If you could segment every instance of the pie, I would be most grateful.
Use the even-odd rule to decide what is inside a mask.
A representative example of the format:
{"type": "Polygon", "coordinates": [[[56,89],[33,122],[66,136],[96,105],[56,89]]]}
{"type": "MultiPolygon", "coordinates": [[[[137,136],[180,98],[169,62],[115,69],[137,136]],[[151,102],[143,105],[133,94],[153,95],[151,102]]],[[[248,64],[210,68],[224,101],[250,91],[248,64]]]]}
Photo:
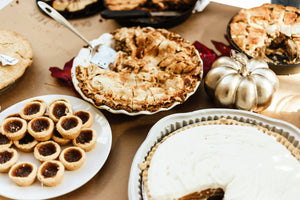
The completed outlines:
{"type": "Polygon", "coordinates": [[[32,184],[33,184],[36,179],[37,173],[37,169],[36,165],[30,162],[20,162],[14,165],[13,165],[9,172],[9,178],[14,182],[20,186],[28,186],[32,184]]]}
{"type": "Polygon", "coordinates": [[[79,88],[81,95],[98,107],[106,106],[115,110],[124,110],[130,113],[136,113],[140,111],[145,111],[154,112],[164,108],[169,108],[176,103],[183,103],[198,87],[202,78],[202,62],[194,46],[177,34],[168,31],[164,29],[143,28],[137,27],[121,28],[116,30],[111,33],[115,42],[115,48],[117,54],[115,62],[110,64],[110,70],[105,70],[91,63],[88,67],[79,65],[75,67],[75,74],[78,84],[74,86],[79,88]]]}
{"type": "Polygon", "coordinates": [[[61,162],[60,162],[56,160],[49,160],[51,161],[46,161],[42,163],[38,169],[37,173],[37,177],[40,182],[47,186],[52,187],[58,185],[62,182],[64,175],[65,168],[64,167],[61,162]]]}
{"type": "Polygon", "coordinates": [[[276,64],[280,63],[295,64],[300,62],[300,10],[293,7],[270,4],[264,4],[261,6],[248,9],[243,9],[235,16],[233,18],[230,24],[230,36],[234,43],[245,53],[252,57],[259,57],[264,59],[268,62],[276,64]]]}
{"type": "Polygon", "coordinates": [[[3,90],[20,78],[25,72],[28,67],[32,64],[33,58],[33,52],[32,47],[29,41],[21,35],[15,32],[8,30],[0,29],[0,54],[2,54],[19,60],[15,65],[4,65],[0,62],[0,92],[3,88],[3,90]]]}
{"type": "Polygon", "coordinates": [[[59,11],[63,11],[67,10],[69,12],[74,12],[82,10],[86,8],[86,6],[90,5],[97,2],[99,0],[54,0],[52,4],[53,8],[59,11]]]}
{"type": "Polygon", "coordinates": [[[221,119],[202,122],[187,126],[177,130],[168,135],[157,138],[157,142],[151,148],[140,166],[143,185],[143,193],[147,196],[149,200],[165,200],[218,199],[231,200],[236,199],[251,200],[264,199],[269,200],[298,199],[300,194],[300,150],[293,145],[288,139],[276,132],[271,131],[258,125],[254,125],[233,120],[221,118],[221,119]]]}
{"type": "Polygon", "coordinates": [[[110,10],[132,10],[136,9],[136,10],[140,9],[147,10],[184,10],[187,8],[192,6],[195,1],[196,0],[133,0],[129,1],[119,0],[105,0],[105,2],[107,6],[110,10]]]}

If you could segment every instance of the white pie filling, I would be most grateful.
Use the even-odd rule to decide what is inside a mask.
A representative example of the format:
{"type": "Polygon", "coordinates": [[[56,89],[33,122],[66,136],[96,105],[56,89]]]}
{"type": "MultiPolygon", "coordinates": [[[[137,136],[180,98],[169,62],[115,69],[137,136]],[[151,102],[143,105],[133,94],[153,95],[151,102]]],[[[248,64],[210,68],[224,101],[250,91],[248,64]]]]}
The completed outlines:
{"type": "Polygon", "coordinates": [[[179,198],[191,193],[201,191],[210,188],[221,188],[225,191],[224,200],[275,200],[298,199],[300,195],[300,163],[285,146],[277,142],[275,138],[266,134],[254,127],[230,125],[210,125],[208,126],[198,126],[181,131],[170,137],[160,144],[154,153],[149,166],[147,186],[152,199],[166,200],[179,198]]]}

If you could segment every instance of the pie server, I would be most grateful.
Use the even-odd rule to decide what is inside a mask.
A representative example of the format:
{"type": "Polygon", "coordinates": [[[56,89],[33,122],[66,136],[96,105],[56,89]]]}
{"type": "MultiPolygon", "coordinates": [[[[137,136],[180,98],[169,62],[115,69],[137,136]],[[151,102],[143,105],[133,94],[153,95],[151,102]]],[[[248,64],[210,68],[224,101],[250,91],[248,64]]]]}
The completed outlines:
{"type": "Polygon", "coordinates": [[[111,48],[105,45],[95,45],[90,42],[73,27],[66,19],[53,8],[49,5],[46,3],[42,1],[38,1],[37,3],[40,9],[44,11],[47,14],[58,22],[66,27],[78,36],[85,42],[87,43],[90,49],[91,55],[91,57],[90,62],[91,62],[100,67],[105,69],[109,69],[109,64],[114,62],[117,53],[111,48]]]}

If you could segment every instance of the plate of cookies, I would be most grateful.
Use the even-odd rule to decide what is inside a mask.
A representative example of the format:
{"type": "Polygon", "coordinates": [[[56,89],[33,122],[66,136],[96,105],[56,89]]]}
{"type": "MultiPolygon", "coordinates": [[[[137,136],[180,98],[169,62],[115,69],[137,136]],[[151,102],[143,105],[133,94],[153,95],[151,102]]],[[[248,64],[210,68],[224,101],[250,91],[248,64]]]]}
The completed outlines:
{"type": "Polygon", "coordinates": [[[60,196],[70,192],[80,187],[91,179],[103,166],[110,152],[112,140],[112,135],[110,126],[104,115],[97,109],[88,103],[78,98],[64,95],[46,95],[28,99],[20,102],[4,110],[0,114],[0,173],[0,184],[1,190],[0,195],[10,198],[17,199],[46,199],[60,196]]]}

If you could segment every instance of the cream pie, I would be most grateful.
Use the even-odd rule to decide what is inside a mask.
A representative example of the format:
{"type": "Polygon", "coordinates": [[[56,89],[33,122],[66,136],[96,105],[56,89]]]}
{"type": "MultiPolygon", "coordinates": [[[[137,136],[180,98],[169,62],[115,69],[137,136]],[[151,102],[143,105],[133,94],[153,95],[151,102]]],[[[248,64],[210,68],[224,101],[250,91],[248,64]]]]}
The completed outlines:
{"type": "Polygon", "coordinates": [[[7,118],[2,121],[1,129],[1,133],[11,140],[18,140],[24,137],[26,133],[27,129],[27,123],[24,119],[16,117],[9,117],[11,118],[7,118]]]}
{"type": "Polygon", "coordinates": [[[168,31],[164,29],[159,29],[134,27],[128,28],[124,27],[116,30],[111,33],[115,42],[115,48],[117,55],[113,64],[110,64],[110,70],[106,70],[92,64],[88,67],[76,66],[76,78],[78,81],[78,87],[84,98],[88,98],[88,100],[98,107],[105,106],[115,110],[124,110],[130,113],[135,113],[141,111],[147,111],[154,112],[164,108],[168,108],[177,103],[183,103],[191,93],[193,93],[200,83],[202,76],[202,67],[201,60],[194,46],[179,35],[168,31]]]}
{"type": "Polygon", "coordinates": [[[61,162],[60,162],[56,160],[50,160],[52,161],[47,161],[41,164],[41,165],[38,170],[37,176],[39,181],[43,183],[43,185],[50,186],[50,187],[55,186],[61,183],[63,179],[65,169],[61,162]]]}
{"type": "Polygon", "coordinates": [[[44,141],[49,140],[52,136],[54,128],[54,123],[50,118],[43,116],[41,117],[37,117],[31,120],[28,124],[28,131],[36,140],[40,141],[44,141]]]}
{"type": "Polygon", "coordinates": [[[41,142],[35,146],[34,151],[34,157],[38,160],[42,162],[49,161],[49,160],[53,160],[57,159],[61,152],[61,147],[56,142],[52,141],[43,141],[45,142],[41,142]]]}
{"type": "Polygon", "coordinates": [[[2,148],[4,149],[0,149],[0,172],[8,172],[12,165],[13,165],[17,162],[18,158],[18,154],[16,150],[12,148],[2,148]]]}
{"type": "Polygon", "coordinates": [[[246,9],[241,9],[238,14],[234,16],[230,24],[230,35],[234,43],[243,51],[250,56],[264,58],[267,62],[295,64],[300,62],[300,10],[296,8],[287,6],[288,7],[272,4],[263,4],[262,6],[246,9]]]}
{"type": "Polygon", "coordinates": [[[86,158],[86,154],[84,150],[78,147],[67,147],[69,148],[65,148],[61,153],[59,157],[59,159],[66,169],[71,170],[71,171],[76,170],[82,167],[86,158]]]}
{"type": "Polygon", "coordinates": [[[218,195],[220,199],[228,200],[237,199],[249,200],[260,199],[298,199],[300,194],[300,150],[295,147],[284,137],[263,127],[225,119],[218,120],[203,122],[182,128],[164,137],[155,144],[146,157],[144,162],[140,166],[142,171],[143,191],[149,200],[194,199],[206,199],[218,195]]]}
{"type": "Polygon", "coordinates": [[[3,88],[3,90],[20,78],[25,72],[28,67],[32,64],[33,56],[33,50],[31,45],[29,41],[21,35],[15,32],[10,30],[0,29],[0,54],[2,54],[19,60],[15,65],[3,65],[0,61],[0,92],[3,88]]]}
{"type": "Polygon", "coordinates": [[[37,175],[37,169],[36,165],[30,162],[21,162],[12,166],[12,167],[9,172],[9,178],[14,182],[20,186],[28,186],[34,183],[35,180],[37,175]]]}

